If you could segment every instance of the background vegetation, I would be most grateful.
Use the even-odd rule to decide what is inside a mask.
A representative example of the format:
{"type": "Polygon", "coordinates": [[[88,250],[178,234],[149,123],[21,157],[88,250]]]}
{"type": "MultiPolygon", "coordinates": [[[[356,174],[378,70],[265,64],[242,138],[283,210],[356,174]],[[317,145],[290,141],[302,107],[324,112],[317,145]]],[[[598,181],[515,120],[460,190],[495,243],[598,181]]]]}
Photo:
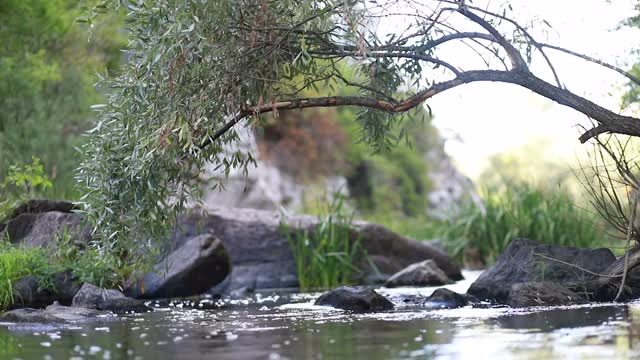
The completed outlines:
{"type": "MultiPolygon", "coordinates": [[[[0,5],[0,219],[13,205],[27,197],[54,197],[78,200],[81,190],[74,185],[73,173],[80,163],[77,148],[87,144],[82,134],[92,127],[100,144],[89,151],[84,176],[95,174],[95,186],[108,184],[107,191],[94,197],[114,214],[94,214],[101,221],[126,219],[130,225],[142,217],[156,226],[171,194],[155,192],[175,179],[188,181],[191,169],[205,160],[210,153],[183,167],[177,166],[175,159],[197,151],[194,138],[216,130],[209,124],[188,122],[192,105],[161,103],[157,108],[131,107],[130,113],[116,111],[129,106],[127,95],[136,106],[167,95],[192,92],[192,81],[210,69],[187,56],[210,49],[195,36],[193,18],[176,17],[173,22],[152,23],[159,15],[143,9],[131,9],[140,22],[127,27],[115,12],[92,19],[91,25],[73,22],[83,11],[81,0],[1,0],[0,5]],[[134,75],[117,78],[110,85],[126,87],[124,97],[112,97],[112,112],[102,112],[105,128],[97,127],[91,105],[105,102],[101,86],[93,87],[100,74],[118,75],[125,67],[134,75]],[[164,84],[171,71],[142,71],[146,68],[175,69],[177,65],[194,64],[175,76],[172,86],[164,84]],[[108,208],[126,198],[126,204],[152,210],[131,215],[130,208],[108,208]],[[131,30],[135,37],[134,50],[124,57],[122,51],[131,30]],[[145,31],[165,36],[147,42],[145,31]],[[171,41],[184,44],[184,48],[164,48],[171,41]],[[148,85],[155,88],[140,96],[138,92],[148,85]],[[137,126],[145,141],[132,135],[137,126]],[[105,162],[93,164],[95,157],[104,155],[105,162]],[[165,114],[171,114],[170,123],[165,123],[165,114]],[[136,182],[140,178],[150,179],[145,183],[136,182]]],[[[310,183],[325,175],[343,175],[349,180],[350,202],[359,217],[383,223],[400,232],[421,239],[439,238],[460,261],[465,261],[465,249],[476,249],[483,260],[491,263],[513,237],[528,237],[555,244],[587,246],[609,245],[610,237],[598,219],[580,207],[588,207],[567,182],[571,171],[556,163],[542,163],[531,166],[532,158],[521,159],[512,153],[494,157],[493,165],[478,182],[485,202],[485,211],[470,205],[447,221],[432,219],[426,214],[430,167],[423,155],[439,142],[426,110],[420,107],[401,123],[389,119],[384,138],[371,133],[377,153],[363,138],[359,110],[343,107],[330,110],[281,112],[277,118],[265,117],[260,140],[261,152],[287,172],[310,183]],[[544,175],[530,183],[533,172],[544,175]]],[[[116,253],[112,257],[93,248],[83,252],[68,246],[52,258],[75,268],[81,278],[95,283],[114,284],[133,268],[116,253]]],[[[340,219],[326,213],[321,237],[292,244],[305,264],[330,272],[338,266],[328,265],[326,259],[346,264],[356,250],[343,248],[340,219]],[[331,252],[340,248],[345,257],[316,256],[312,252],[326,245],[331,252]],[[315,246],[299,247],[317,241],[315,246]]],[[[9,248],[5,243],[0,248],[0,265],[5,271],[0,283],[9,284],[27,268],[46,279],[47,270],[41,253],[9,248]]],[[[366,80],[390,93],[400,93],[402,78],[382,71],[389,65],[380,60],[366,69],[342,63],[339,70],[346,79],[366,80]],[[368,80],[369,71],[381,75],[368,80]]],[[[306,94],[358,95],[335,81],[307,86],[306,94]]],[[[246,99],[268,101],[268,94],[254,82],[240,90],[246,99]]],[[[234,11],[235,1],[222,1],[216,11],[203,7],[198,9],[212,18],[234,11]]],[[[292,80],[309,78],[307,72],[321,75],[326,69],[320,63],[305,65],[302,74],[288,73],[292,80]]],[[[209,107],[196,111],[198,116],[209,111],[225,111],[225,99],[216,103],[205,97],[197,99],[209,107]]],[[[227,64],[211,77],[220,76],[219,89],[225,90],[226,77],[238,64],[227,64]]],[[[631,83],[622,105],[637,103],[639,90],[631,83]]],[[[133,248],[135,239],[123,237],[115,249],[133,248]]],[[[292,9],[290,1],[274,2],[272,11],[292,9]]],[[[332,25],[330,20],[319,17],[317,28],[332,25]]],[[[232,158],[229,163],[251,163],[251,159],[232,158]]],[[[221,40],[228,41],[231,35],[220,31],[221,40]]],[[[638,26],[637,17],[629,20],[630,26],[638,26]]],[[[347,275],[335,273],[328,278],[343,278],[347,275]]],[[[231,132],[223,142],[236,140],[231,132]]],[[[630,71],[640,75],[638,64],[630,71]]],[[[8,293],[0,288],[0,299],[8,293]]],[[[230,41],[226,50],[235,49],[230,41]]],[[[310,284],[328,280],[311,280],[310,284]]],[[[135,258],[135,251],[126,253],[135,258]]],[[[310,206],[307,210],[320,212],[310,206]]]]}
{"type": "Polygon", "coordinates": [[[87,26],[81,26],[74,21],[82,12],[82,4],[87,2],[76,0],[2,0],[0,4],[0,105],[0,183],[7,176],[13,164],[29,164],[34,156],[41,160],[45,172],[52,181],[52,185],[45,190],[43,195],[60,198],[75,199],[79,197],[74,178],[74,172],[79,164],[79,154],[75,148],[82,142],[82,134],[91,127],[94,117],[89,107],[101,100],[99,90],[94,87],[96,73],[115,72],[120,65],[121,51],[126,37],[117,16],[106,16],[94,25],[90,36],[87,26]]]}

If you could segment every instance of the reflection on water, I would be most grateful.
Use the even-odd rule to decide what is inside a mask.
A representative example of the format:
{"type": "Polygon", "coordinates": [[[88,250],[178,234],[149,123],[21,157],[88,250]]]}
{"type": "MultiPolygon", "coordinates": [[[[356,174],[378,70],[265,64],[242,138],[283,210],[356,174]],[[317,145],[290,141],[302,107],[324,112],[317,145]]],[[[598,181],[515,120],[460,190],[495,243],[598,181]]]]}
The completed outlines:
{"type": "MultiPolygon", "coordinates": [[[[71,358],[126,359],[368,359],[434,358],[439,359],[496,359],[507,358],[530,359],[566,359],[635,358],[640,356],[640,304],[621,305],[603,304],[559,308],[519,309],[500,308],[437,310],[427,310],[415,305],[403,305],[391,312],[357,315],[311,305],[317,294],[272,295],[262,294],[243,300],[213,301],[209,299],[183,303],[159,304],[154,313],[121,317],[117,320],[60,327],[7,324],[0,325],[0,359],[67,359],[71,358]]],[[[407,295],[419,298],[426,297],[434,288],[381,290],[396,302],[407,295]]],[[[464,292],[469,281],[456,285],[455,290],[464,292]]]]}

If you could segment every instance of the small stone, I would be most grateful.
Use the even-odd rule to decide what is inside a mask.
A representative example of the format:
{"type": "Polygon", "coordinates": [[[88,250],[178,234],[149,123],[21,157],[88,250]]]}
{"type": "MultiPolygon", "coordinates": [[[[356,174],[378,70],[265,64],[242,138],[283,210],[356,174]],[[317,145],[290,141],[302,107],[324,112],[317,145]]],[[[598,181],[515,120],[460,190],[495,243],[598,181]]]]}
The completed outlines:
{"type": "Polygon", "coordinates": [[[385,282],[385,287],[416,286],[436,286],[451,283],[451,281],[444,272],[437,265],[435,261],[430,259],[421,262],[412,264],[393,275],[385,282]]]}
{"type": "Polygon", "coordinates": [[[440,288],[435,290],[431,296],[426,299],[425,304],[437,308],[444,308],[449,309],[463,307],[468,305],[468,301],[465,296],[457,293],[445,288],[440,288]]]}
{"type": "Polygon", "coordinates": [[[112,289],[103,289],[91,284],[84,284],[82,287],[74,297],[71,306],[102,310],[106,310],[118,313],[134,311],[132,312],[142,312],[150,310],[142,301],[135,299],[126,297],[122,292],[112,289]]]}
{"type": "Polygon", "coordinates": [[[372,290],[374,289],[342,286],[323,294],[315,301],[315,305],[326,306],[331,306],[340,309],[357,312],[371,312],[389,310],[394,308],[393,303],[383,296],[372,290]]]}

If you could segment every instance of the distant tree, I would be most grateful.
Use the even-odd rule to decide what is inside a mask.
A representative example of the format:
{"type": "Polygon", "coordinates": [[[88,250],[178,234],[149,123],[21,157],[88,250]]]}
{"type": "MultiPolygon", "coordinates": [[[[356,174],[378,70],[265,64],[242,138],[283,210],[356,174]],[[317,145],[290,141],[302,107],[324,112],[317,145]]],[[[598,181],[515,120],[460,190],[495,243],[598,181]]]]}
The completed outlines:
{"type": "Polygon", "coordinates": [[[212,162],[224,171],[239,166],[244,168],[253,163],[253,157],[221,150],[239,139],[235,127],[255,124],[259,114],[318,107],[356,107],[363,140],[379,150],[393,146],[395,138],[391,135],[407,114],[422,108],[431,97],[464,84],[476,82],[500,82],[518,85],[588,115],[597,125],[583,133],[579,140],[584,142],[604,132],[640,136],[640,120],[620,115],[565,89],[546,51],[559,51],[613,69],[639,85],[640,80],[622,70],[593,58],[537,40],[528,28],[512,19],[509,4],[490,10],[459,0],[229,0],[207,1],[179,0],[112,0],[100,5],[86,19],[90,22],[102,10],[126,7],[131,38],[127,65],[120,76],[104,80],[103,86],[112,89],[108,103],[99,107],[99,121],[84,149],[84,162],[77,175],[87,189],[86,210],[96,223],[104,245],[131,256],[132,242],[144,236],[153,239],[159,237],[176,216],[201,191],[194,182],[205,163],[212,162]],[[480,69],[463,69],[462,59],[447,58],[441,50],[453,43],[465,44],[486,66],[480,69]],[[330,84],[356,89],[360,95],[344,97],[331,90],[313,97],[303,97],[304,90],[330,84]],[[533,53],[541,55],[553,75],[550,82],[531,72],[530,63],[533,53]],[[340,70],[342,63],[356,70],[356,79],[346,78],[340,70]]]}
{"type": "Polygon", "coordinates": [[[87,32],[74,21],[82,13],[81,0],[1,0],[0,7],[0,183],[8,176],[13,165],[31,164],[33,155],[42,160],[47,174],[55,183],[46,192],[48,196],[65,197],[76,197],[74,171],[79,164],[78,154],[75,148],[80,145],[82,134],[92,127],[93,114],[88,107],[101,99],[97,89],[93,87],[96,73],[114,69],[120,64],[121,55],[119,50],[124,45],[125,35],[118,31],[119,24],[115,16],[102,17],[95,27],[91,41],[87,41],[87,32]]]}

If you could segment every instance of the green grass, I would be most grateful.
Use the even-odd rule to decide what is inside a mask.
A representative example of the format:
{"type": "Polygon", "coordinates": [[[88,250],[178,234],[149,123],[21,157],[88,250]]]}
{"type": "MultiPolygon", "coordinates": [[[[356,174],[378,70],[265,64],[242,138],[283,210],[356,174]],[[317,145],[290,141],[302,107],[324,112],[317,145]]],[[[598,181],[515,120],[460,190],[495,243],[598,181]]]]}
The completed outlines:
{"type": "Polygon", "coordinates": [[[410,219],[377,219],[396,232],[419,239],[440,239],[451,255],[459,261],[464,262],[465,249],[476,249],[488,265],[493,263],[513,239],[523,237],[555,245],[581,247],[608,247],[612,245],[612,240],[606,233],[604,224],[593,214],[574,205],[574,199],[560,189],[556,190],[546,190],[524,183],[512,184],[501,191],[493,191],[485,190],[482,195],[486,209],[485,213],[472,205],[465,206],[458,215],[448,220],[410,219]]]}
{"type": "Polygon", "coordinates": [[[360,271],[355,264],[360,264],[369,257],[361,246],[359,239],[352,239],[351,223],[353,218],[342,213],[343,199],[339,197],[327,206],[327,215],[320,217],[320,223],[312,232],[306,231],[299,231],[293,232],[284,224],[283,231],[287,234],[296,264],[300,290],[320,289],[327,289],[342,285],[347,285],[352,283],[356,274],[360,271]]]}
{"type": "Polygon", "coordinates": [[[56,245],[54,249],[44,247],[30,248],[12,245],[8,239],[0,240],[0,311],[19,300],[15,298],[14,284],[20,279],[29,275],[36,276],[40,288],[53,290],[53,275],[58,272],[71,269],[75,278],[78,283],[90,283],[101,287],[110,288],[117,287],[130,272],[128,268],[122,265],[114,255],[103,254],[97,249],[91,247],[80,249],[73,242],[69,233],[65,232],[56,237],[56,245]]]}
{"type": "Polygon", "coordinates": [[[17,280],[28,275],[33,275],[38,278],[40,287],[45,288],[52,288],[52,283],[51,281],[53,273],[61,269],[50,263],[46,250],[42,248],[33,248],[29,249],[22,247],[18,247],[12,246],[7,240],[0,240],[0,311],[15,302],[15,295],[13,286],[17,280]]]}

